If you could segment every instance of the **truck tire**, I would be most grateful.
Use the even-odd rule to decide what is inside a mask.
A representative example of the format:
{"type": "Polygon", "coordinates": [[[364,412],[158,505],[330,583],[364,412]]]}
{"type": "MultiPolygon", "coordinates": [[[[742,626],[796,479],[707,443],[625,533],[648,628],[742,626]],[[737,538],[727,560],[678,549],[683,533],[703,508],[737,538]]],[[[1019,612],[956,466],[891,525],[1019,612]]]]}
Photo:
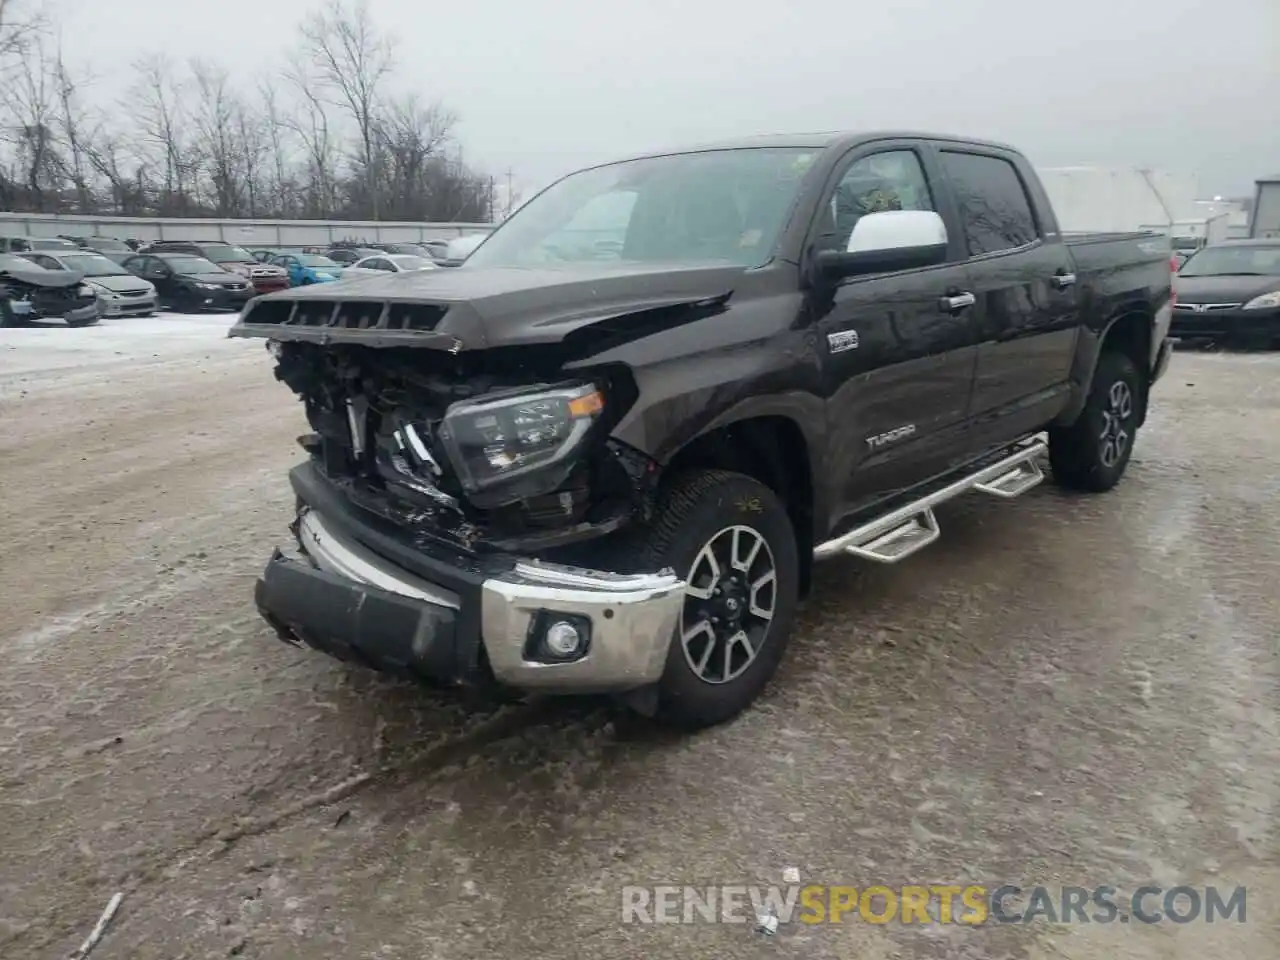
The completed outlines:
{"type": "Polygon", "coordinates": [[[665,669],[658,686],[655,717],[659,722],[689,730],[718,724],[738,714],[756,698],[778,666],[790,636],[798,597],[799,571],[796,540],[786,509],[772,490],[746,475],[724,471],[694,471],[677,478],[660,500],[656,521],[644,534],[639,557],[646,569],[672,568],[688,582],[684,608],[669,649],[665,669]]]}
{"type": "Polygon", "coordinates": [[[1050,459],[1055,481],[1065,488],[1090,492],[1104,492],[1114,487],[1124,474],[1135,442],[1142,385],[1137,369],[1129,357],[1116,350],[1103,351],[1096,367],[1087,402],[1077,421],[1069,426],[1053,428],[1049,431],[1050,459]]]}

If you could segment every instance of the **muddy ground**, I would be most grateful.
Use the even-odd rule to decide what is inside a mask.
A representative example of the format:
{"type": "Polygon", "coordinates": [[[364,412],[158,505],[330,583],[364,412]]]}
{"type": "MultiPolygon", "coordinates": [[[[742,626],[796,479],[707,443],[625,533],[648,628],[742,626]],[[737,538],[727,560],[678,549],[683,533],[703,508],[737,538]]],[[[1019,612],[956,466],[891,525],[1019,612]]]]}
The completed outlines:
{"type": "Polygon", "coordinates": [[[0,331],[0,957],[63,957],[81,941],[116,890],[125,898],[94,958],[312,957],[373,958],[765,957],[1258,958],[1280,955],[1280,871],[1277,629],[1280,625],[1280,355],[1178,353],[1122,486],[1104,498],[1069,497],[1046,485],[1009,504],[975,495],[940,511],[943,540],[897,568],[838,561],[824,567],[782,671],[757,707],[732,724],[687,739],[663,735],[598,701],[495,706],[413,689],[278,643],[252,610],[251,585],[291,512],[286,479],[302,417],[259,344],[222,340],[228,318],[160,318],[85,330],[0,331]],[[622,925],[623,885],[779,882],[790,867],[808,883],[922,883],[1247,886],[1246,922],[937,925],[785,924],[771,937],[743,925],[622,925]]]}

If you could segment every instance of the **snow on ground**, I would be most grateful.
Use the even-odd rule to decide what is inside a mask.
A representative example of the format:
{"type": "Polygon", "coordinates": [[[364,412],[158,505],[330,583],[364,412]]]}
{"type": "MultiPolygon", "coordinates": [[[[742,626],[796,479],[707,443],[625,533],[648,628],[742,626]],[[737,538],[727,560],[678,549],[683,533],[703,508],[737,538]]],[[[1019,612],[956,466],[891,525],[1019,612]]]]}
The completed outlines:
{"type": "Polygon", "coordinates": [[[158,362],[204,358],[262,348],[259,342],[227,339],[227,332],[238,317],[234,312],[195,314],[163,312],[151,317],[105,318],[96,325],[73,329],[55,321],[24,328],[0,329],[0,397],[16,389],[23,389],[51,372],[64,371],[71,377],[81,373],[97,378],[106,374],[111,367],[125,365],[132,367],[158,362]]]}

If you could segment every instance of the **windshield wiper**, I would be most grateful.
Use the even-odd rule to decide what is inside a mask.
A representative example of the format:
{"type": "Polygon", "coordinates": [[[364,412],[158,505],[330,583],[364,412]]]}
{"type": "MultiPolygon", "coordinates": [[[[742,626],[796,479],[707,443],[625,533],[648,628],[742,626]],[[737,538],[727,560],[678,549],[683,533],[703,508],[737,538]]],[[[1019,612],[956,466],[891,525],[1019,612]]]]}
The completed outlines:
{"type": "Polygon", "coordinates": [[[1253,271],[1238,271],[1236,272],[1226,272],[1210,274],[1192,274],[1189,276],[1220,276],[1224,277],[1241,276],[1267,276],[1267,274],[1253,271]]]}

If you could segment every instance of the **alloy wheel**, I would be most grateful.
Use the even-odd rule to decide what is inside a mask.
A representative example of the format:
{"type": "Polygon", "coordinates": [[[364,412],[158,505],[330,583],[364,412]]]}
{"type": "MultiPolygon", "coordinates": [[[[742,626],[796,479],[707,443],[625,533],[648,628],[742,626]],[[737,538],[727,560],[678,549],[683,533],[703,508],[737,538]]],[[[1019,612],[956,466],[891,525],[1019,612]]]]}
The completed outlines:
{"type": "Polygon", "coordinates": [[[750,526],[738,525],[722,528],[705,543],[692,563],[688,576],[680,624],[681,645],[688,665],[698,678],[710,684],[723,684],[740,676],[756,659],[765,642],[777,602],[777,573],[772,551],[762,535],[750,526]]]}
{"type": "Polygon", "coordinates": [[[1131,439],[1131,421],[1134,410],[1133,393],[1127,381],[1119,380],[1112,384],[1108,391],[1106,405],[1102,412],[1103,420],[1103,429],[1100,435],[1101,447],[1101,460],[1104,466],[1112,468],[1120,461],[1127,449],[1131,439]]]}

